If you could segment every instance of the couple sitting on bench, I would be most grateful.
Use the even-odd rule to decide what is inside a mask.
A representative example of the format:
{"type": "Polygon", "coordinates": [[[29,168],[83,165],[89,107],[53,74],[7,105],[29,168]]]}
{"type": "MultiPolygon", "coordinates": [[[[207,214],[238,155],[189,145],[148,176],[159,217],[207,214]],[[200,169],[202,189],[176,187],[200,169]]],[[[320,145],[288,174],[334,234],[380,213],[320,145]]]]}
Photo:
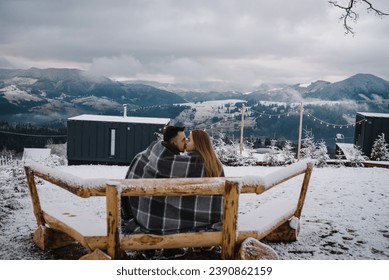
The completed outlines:
{"type": "MultiPolygon", "coordinates": [[[[215,230],[220,230],[222,225],[223,207],[223,195],[195,195],[193,196],[144,196],[122,197],[121,213],[122,217],[122,234],[140,233],[166,234],[215,230]]],[[[163,140],[155,141],[144,151],[136,155],[131,163],[125,179],[152,178],[165,178],[224,177],[223,168],[213,149],[209,135],[203,130],[192,130],[187,140],[184,127],[168,126],[164,129],[163,140]]]]}

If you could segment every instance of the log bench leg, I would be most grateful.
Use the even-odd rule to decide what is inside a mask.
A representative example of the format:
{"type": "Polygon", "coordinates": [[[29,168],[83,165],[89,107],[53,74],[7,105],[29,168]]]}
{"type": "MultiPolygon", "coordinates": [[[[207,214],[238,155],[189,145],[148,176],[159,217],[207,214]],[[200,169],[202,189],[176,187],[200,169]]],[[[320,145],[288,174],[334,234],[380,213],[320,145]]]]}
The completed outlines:
{"type": "Polygon", "coordinates": [[[265,237],[264,240],[272,242],[291,242],[296,241],[299,233],[300,227],[299,219],[295,217],[292,217],[292,218],[280,226],[265,237]]]}
{"type": "Polygon", "coordinates": [[[225,260],[232,259],[235,257],[236,244],[237,238],[237,220],[239,196],[239,188],[238,183],[234,182],[226,181],[225,184],[224,202],[222,234],[222,241],[221,248],[222,246],[221,258],[225,260]]]}
{"type": "Polygon", "coordinates": [[[97,248],[92,252],[85,255],[80,258],[79,260],[110,260],[112,259],[111,256],[110,256],[99,249],[97,248]]]}
{"type": "Polygon", "coordinates": [[[256,239],[251,237],[249,237],[242,242],[237,258],[237,259],[244,260],[275,260],[279,259],[277,253],[269,246],[262,243],[256,239]]]}
{"type": "Polygon", "coordinates": [[[50,249],[54,249],[64,247],[73,243],[75,240],[66,234],[52,229],[42,225],[37,228],[37,229],[34,234],[33,239],[34,243],[40,248],[43,250],[50,249]]]}

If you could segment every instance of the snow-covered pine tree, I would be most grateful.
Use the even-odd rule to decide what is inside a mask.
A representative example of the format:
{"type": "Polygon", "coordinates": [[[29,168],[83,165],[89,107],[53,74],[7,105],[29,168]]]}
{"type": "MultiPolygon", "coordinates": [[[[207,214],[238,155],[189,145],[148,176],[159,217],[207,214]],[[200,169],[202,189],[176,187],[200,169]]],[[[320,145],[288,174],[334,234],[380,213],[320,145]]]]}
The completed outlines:
{"type": "Polygon", "coordinates": [[[7,148],[3,147],[3,148],[0,152],[0,165],[11,165],[14,158],[15,158],[16,152],[13,150],[8,150],[7,148]]]}
{"type": "Polygon", "coordinates": [[[271,145],[268,146],[269,150],[270,149],[268,153],[266,153],[263,160],[271,165],[279,165],[283,162],[280,161],[280,149],[274,144],[276,144],[276,140],[271,140],[271,145]]]}
{"type": "Polygon", "coordinates": [[[314,157],[316,160],[316,164],[318,167],[322,167],[327,165],[327,160],[331,157],[329,157],[327,148],[326,143],[323,139],[318,143],[318,146],[314,153],[314,157]]]}
{"type": "Polygon", "coordinates": [[[381,133],[375,141],[373,145],[371,154],[370,158],[371,160],[380,161],[384,161],[389,160],[389,152],[388,145],[385,140],[385,134],[383,133],[381,133]]]}
{"type": "Polygon", "coordinates": [[[26,179],[23,167],[23,163],[15,158],[6,165],[0,167],[0,174],[4,176],[0,176],[0,228],[2,228],[6,221],[9,216],[16,210],[22,208],[22,204],[20,203],[20,199],[26,197],[28,194],[28,188],[26,183],[26,179]]]}
{"type": "Polygon", "coordinates": [[[222,164],[229,166],[234,165],[234,162],[236,162],[236,152],[230,143],[227,144],[225,134],[221,133],[220,132],[219,137],[211,137],[214,149],[218,157],[222,164]]]}
{"type": "Polygon", "coordinates": [[[52,139],[49,139],[47,142],[45,147],[51,149],[51,154],[49,160],[48,158],[48,163],[52,164],[49,166],[54,166],[67,165],[67,156],[66,158],[67,151],[67,147],[66,143],[62,144],[54,144],[52,139]]]}
{"type": "Polygon", "coordinates": [[[360,148],[361,147],[355,146],[354,145],[354,149],[350,150],[351,156],[350,161],[350,165],[353,167],[363,167],[364,165],[365,157],[364,157],[362,152],[360,148]]]}
{"type": "Polygon", "coordinates": [[[314,154],[316,149],[316,145],[314,141],[314,136],[312,132],[306,129],[304,129],[304,137],[301,150],[300,152],[302,158],[314,158],[314,154]]]}
{"type": "MultiPolygon", "coordinates": [[[[254,166],[257,164],[257,160],[254,156],[254,140],[252,139],[248,139],[250,140],[245,140],[244,143],[243,152],[241,156],[239,152],[240,162],[241,162],[240,166],[254,166]]],[[[236,144],[237,148],[239,144],[237,142],[236,144]]]]}
{"type": "Polygon", "coordinates": [[[295,153],[293,152],[293,148],[291,142],[289,141],[285,141],[284,145],[282,148],[280,156],[282,161],[283,161],[283,164],[291,164],[295,162],[296,160],[295,153]]]}
{"type": "Polygon", "coordinates": [[[245,166],[256,165],[257,160],[253,157],[252,149],[253,143],[249,142],[245,142],[245,153],[241,155],[239,150],[239,142],[229,140],[223,133],[219,133],[219,137],[211,137],[212,143],[213,143],[213,147],[218,157],[222,164],[229,166],[245,166]]]}

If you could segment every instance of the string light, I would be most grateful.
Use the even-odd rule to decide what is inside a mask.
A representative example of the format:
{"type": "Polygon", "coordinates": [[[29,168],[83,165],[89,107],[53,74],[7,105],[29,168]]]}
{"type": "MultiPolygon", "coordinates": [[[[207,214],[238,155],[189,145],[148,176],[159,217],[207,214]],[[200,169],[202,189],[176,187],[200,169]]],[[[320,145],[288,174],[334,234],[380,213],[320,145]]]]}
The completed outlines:
{"type": "MultiPolygon", "coordinates": [[[[267,113],[264,111],[260,112],[256,110],[251,107],[246,107],[245,114],[249,116],[253,117],[253,112],[259,113],[257,117],[253,118],[254,122],[258,118],[266,117],[270,119],[274,118],[281,119],[281,116],[289,117],[300,113],[300,108],[292,108],[286,112],[280,113],[267,113]]],[[[341,129],[345,128],[354,127],[358,124],[369,121],[367,119],[363,119],[354,123],[342,124],[336,124],[325,121],[313,115],[305,110],[303,110],[303,114],[310,118],[315,122],[317,121],[320,125],[324,125],[327,127],[331,127],[335,129],[337,128],[341,129]]],[[[215,123],[211,125],[205,127],[213,130],[216,129],[228,128],[230,126],[224,124],[231,118],[224,116],[220,121],[215,123]]]]}
{"type": "MultiPolygon", "coordinates": [[[[351,126],[355,127],[356,124],[359,124],[366,120],[364,119],[355,123],[343,124],[336,124],[324,121],[324,120],[318,118],[311,114],[306,111],[302,112],[309,118],[313,119],[314,122],[318,121],[321,125],[325,125],[328,127],[338,128],[342,129],[344,127],[349,128],[349,126],[351,126]]],[[[283,113],[279,113],[275,114],[265,113],[265,111],[261,111],[263,112],[261,113],[249,107],[247,108],[251,110],[251,111],[256,112],[260,114],[260,117],[265,116],[269,118],[270,119],[276,116],[279,120],[282,116],[290,117],[291,113],[299,113],[299,110],[293,109],[287,112],[283,113]]]]}
{"type": "Polygon", "coordinates": [[[305,111],[304,110],[304,114],[305,114],[309,117],[313,119],[313,121],[317,121],[316,120],[320,121],[320,124],[326,124],[327,127],[332,126],[334,128],[340,127],[339,128],[341,129],[346,126],[346,128],[349,128],[350,125],[354,127],[355,127],[356,124],[360,124],[364,121],[368,121],[365,119],[363,119],[359,121],[354,123],[350,123],[346,125],[344,124],[336,124],[330,123],[320,119],[309,113],[305,111]]]}
{"type": "Polygon", "coordinates": [[[262,117],[263,116],[271,118],[276,117],[280,119],[282,115],[283,116],[289,117],[291,113],[298,113],[298,111],[294,110],[289,110],[288,112],[282,113],[270,114],[272,113],[265,113],[265,111],[260,112],[255,110],[250,107],[247,107],[247,109],[257,113],[262,117]]]}

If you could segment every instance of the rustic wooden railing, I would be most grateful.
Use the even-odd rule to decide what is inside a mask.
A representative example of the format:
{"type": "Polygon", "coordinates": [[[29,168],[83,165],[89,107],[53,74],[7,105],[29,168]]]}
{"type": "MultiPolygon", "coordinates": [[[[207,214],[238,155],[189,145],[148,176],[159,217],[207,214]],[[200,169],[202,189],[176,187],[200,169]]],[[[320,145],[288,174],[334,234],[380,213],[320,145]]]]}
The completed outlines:
{"type": "Polygon", "coordinates": [[[312,161],[302,161],[280,169],[265,176],[222,177],[218,178],[187,178],[153,179],[93,180],[87,180],[76,177],[64,172],[35,163],[29,163],[25,165],[25,169],[28,185],[30,190],[34,213],[38,226],[33,238],[34,242],[42,249],[55,248],[67,245],[72,242],[77,241],[90,252],[81,259],[120,259],[125,250],[139,250],[169,248],[207,247],[220,245],[222,249],[221,254],[221,259],[232,259],[237,257],[237,250],[245,239],[254,238],[258,240],[265,239],[271,241],[295,241],[299,232],[299,225],[289,223],[293,218],[295,222],[300,218],[306,195],[313,166],[312,161]],[[125,196],[150,196],[217,195],[224,195],[223,227],[221,231],[183,233],[167,235],[141,234],[121,235],[120,230],[120,197],[125,196]],[[95,196],[106,196],[106,217],[102,218],[95,215],[86,215],[80,211],[70,209],[65,212],[54,205],[43,210],[34,177],[38,177],[60,187],[77,196],[84,198],[95,196]],[[240,194],[250,193],[261,194],[300,174],[304,174],[299,195],[297,201],[275,199],[259,207],[248,214],[238,214],[240,194]]]}

